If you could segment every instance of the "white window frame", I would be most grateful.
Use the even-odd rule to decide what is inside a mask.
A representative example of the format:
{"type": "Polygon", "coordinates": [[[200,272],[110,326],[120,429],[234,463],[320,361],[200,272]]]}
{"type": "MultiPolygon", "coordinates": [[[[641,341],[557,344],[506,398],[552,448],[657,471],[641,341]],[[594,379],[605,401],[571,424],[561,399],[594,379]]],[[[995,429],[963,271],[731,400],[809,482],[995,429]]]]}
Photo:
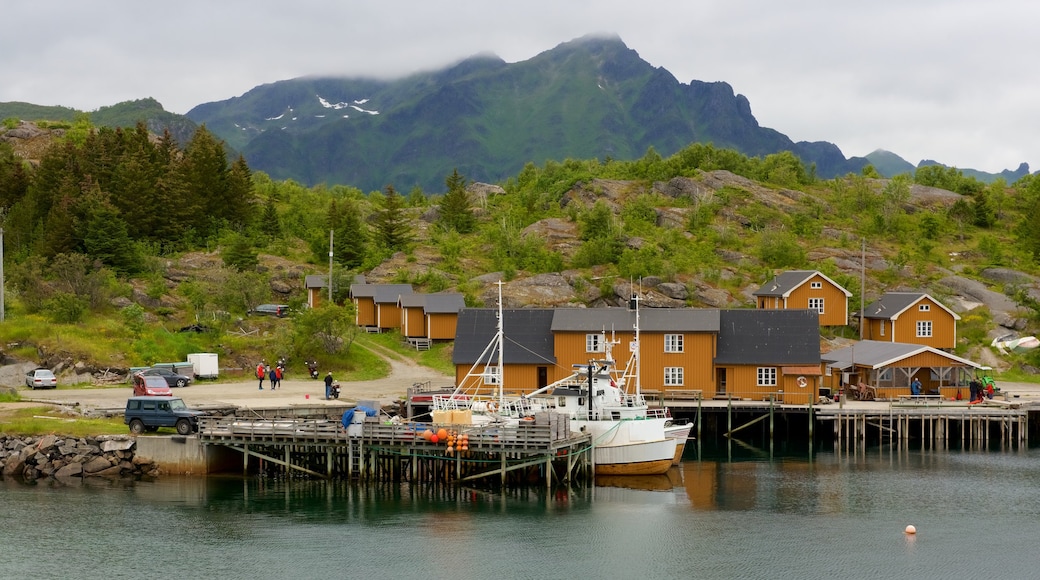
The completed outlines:
{"type": "Polygon", "coordinates": [[[664,386],[684,386],[684,367],[664,367],[664,386]]]}
{"type": "Polygon", "coordinates": [[[680,353],[684,352],[684,334],[664,334],[664,352],[669,353],[680,353]]]}
{"type": "Polygon", "coordinates": [[[920,338],[929,338],[933,336],[933,328],[932,321],[928,320],[921,321],[917,321],[916,326],[916,336],[920,338]]]}
{"type": "Polygon", "coordinates": [[[586,334],[585,340],[586,344],[586,353],[594,353],[605,352],[603,335],[599,333],[593,333],[589,334],[586,334]]]}
{"type": "Polygon", "coordinates": [[[808,308],[811,310],[817,310],[819,315],[825,314],[825,307],[824,309],[825,302],[824,298],[820,297],[812,297],[808,299],[808,308]]]}
{"type": "Polygon", "coordinates": [[[496,365],[485,367],[482,377],[484,385],[497,385],[501,384],[501,369],[496,365]]]}
{"type": "Polygon", "coordinates": [[[757,386],[764,387],[773,387],[777,386],[777,367],[758,367],[757,372],[757,386]]]}
{"type": "Polygon", "coordinates": [[[814,281],[810,283],[810,288],[813,289],[822,289],[822,282],[820,281],[814,281]]]}
{"type": "Polygon", "coordinates": [[[928,304],[920,304],[919,307],[919,311],[922,312],[929,312],[930,310],[930,305],[928,304]]]}

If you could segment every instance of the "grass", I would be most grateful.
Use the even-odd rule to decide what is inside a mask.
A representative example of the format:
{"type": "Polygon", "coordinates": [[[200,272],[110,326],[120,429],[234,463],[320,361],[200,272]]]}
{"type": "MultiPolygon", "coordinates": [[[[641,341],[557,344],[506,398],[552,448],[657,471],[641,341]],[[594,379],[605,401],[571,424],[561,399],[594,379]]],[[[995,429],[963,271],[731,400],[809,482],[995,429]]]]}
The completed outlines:
{"type": "Polygon", "coordinates": [[[64,413],[50,406],[33,406],[3,411],[0,430],[4,433],[31,436],[54,434],[76,437],[88,437],[106,434],[125,434],[129,431],[121,418],[85,418],[76,414],[64,413]]]}

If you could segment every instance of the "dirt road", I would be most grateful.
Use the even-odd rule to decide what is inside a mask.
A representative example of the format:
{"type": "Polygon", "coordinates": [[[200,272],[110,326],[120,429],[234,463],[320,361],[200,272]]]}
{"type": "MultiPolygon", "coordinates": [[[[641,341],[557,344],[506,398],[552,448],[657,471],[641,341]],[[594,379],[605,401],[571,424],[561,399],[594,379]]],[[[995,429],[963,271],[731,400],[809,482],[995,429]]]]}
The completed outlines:
{"type": "MultiPolygon", "coordinates": [[[[265,381],[263,390],[258,390],[258,380],[252,379],[242,382],[206,382],[194,383],[185,388],[173,388],[174,395],[183,398],[188,405],[203,408],[211,406],[235,406],[259,409],[317,405],[352,406],[358,401],[373,400],[386,404],[404,397],[408,388],[416,383],[428,382],[435,387],[451,387],[453,378],[388,353],[382,353],[392,369],[388,377],[372,381],[340,382],[341,396],[339,400],[325,401],[323,377],[316,379],[291,378],[283,381],[279,389],[271,391],[269,382],[265,381]]],[[[79,406],[85,409],[122,409],[132,392],[130,385],[77,389],[41,390],[37,391],[19,390],[24,400],[32,400],[79,406]]]]}

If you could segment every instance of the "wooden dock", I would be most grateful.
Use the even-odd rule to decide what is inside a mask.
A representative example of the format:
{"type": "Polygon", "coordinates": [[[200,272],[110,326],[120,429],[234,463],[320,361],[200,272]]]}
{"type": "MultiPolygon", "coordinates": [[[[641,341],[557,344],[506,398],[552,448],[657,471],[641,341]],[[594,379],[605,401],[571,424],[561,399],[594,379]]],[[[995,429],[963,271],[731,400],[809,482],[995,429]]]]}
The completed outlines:
{"type": "Polygon", "coordinates": [[[451,483],[467,482],[506,485],[521,483],[543,482],[549,488],[557,484],[591,479],[593,471],[590,435],[554,432],[552,426],[521,423],[516,426],[442,425],[385,422],[372,418],[345,428],[337,421],[326,419],[249,419],[238,417],[201,417],[199,439],[205,445],[221,446],[241,453],[243,473],[276,471],[284,473],[297,472],[323,478],[352,478],[377,481],[451,483]],[[449,449],[443,441],[433,442],[422,435],[426,429],[467,435],[466,450],[449,449]]]}

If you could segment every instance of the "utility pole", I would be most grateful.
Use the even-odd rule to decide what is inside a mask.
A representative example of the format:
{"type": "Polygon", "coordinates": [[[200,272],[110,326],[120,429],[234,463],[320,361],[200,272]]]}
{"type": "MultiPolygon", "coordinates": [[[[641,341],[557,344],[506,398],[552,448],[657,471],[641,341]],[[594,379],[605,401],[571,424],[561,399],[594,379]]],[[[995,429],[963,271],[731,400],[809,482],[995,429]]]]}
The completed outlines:
{"type": "Polygon", "coordinates": [[[863,341],[864,335],[864,326],[865,308],[864,304],[865,296],[865,238],[861,238],[861,306],[859,320],[859,339],[863,341]]]}
{"type": "Polygon", "coordinates": [[[333,246],[334,230],[330,229],[329,256],[329,265],[328,288],[328,300],[330,305],[333,304],[333,290],[332,286],[333,282],[333,246]]]}
{"type": "Polygon", "coordinates": [[[2,226],[0,229],[0,322],[5,322],[5,295],[4,291],[5,287],[4,268],[3,269],[4,262],[3,245],[4,239],[2,226]]]}

